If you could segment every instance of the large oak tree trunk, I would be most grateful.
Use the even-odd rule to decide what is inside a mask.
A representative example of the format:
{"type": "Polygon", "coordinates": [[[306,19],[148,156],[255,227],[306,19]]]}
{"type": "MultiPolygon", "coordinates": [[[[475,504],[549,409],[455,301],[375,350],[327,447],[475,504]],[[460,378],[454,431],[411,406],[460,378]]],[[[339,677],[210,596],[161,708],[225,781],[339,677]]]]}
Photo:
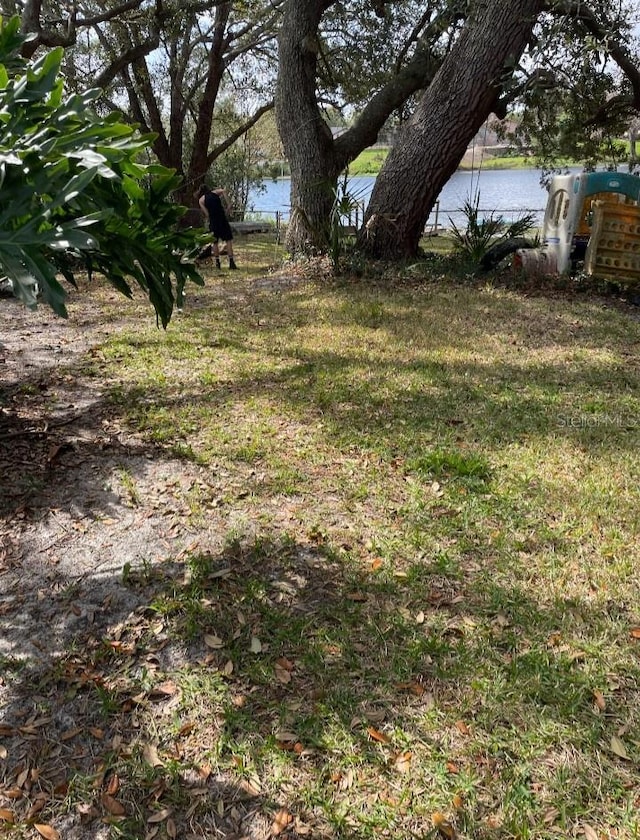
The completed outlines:
{"type": "Polygon", "coordinates": [[[504,81],[524,51],[536,20],[545,5],[541,0],[478,0],[473,16],[468,22],[459,40],[444,61],[391,151],[376,181],[359,240],[361,247],[372,256],[398,258],[414,256],[428,216],[441,190],[459,164],[469,143],[495,107],[504,81]]]}
{"type": "Polygon", "coordinates": [[[317,99],[318,30],[324,14],[336,0],[286,0],[279,37],[279,69],[275,103],[278,128],[291,171],[291,214],[287,237],[288,249],[293,252],[328,249],[331,229],[331,214],[339,174],[363,150],[375,142],[379,131],[391,113],[432,79],[437,65],[438,57],[433,48],[446,25],[457,18],[453,11],[443,14],[434,25],[431,37],[417,47],[412,57],[373,95],[353,125],[335,140],[319,109],[317,99]]]}
{"type": "Polygon", "coordinates": [[[319,47],[317,39],[318,28],[324,11],[331,5],[332,0],[291,0],[286,5],[279,38],[279,71],[275,102],[277,124],[291,171],[292,185],[290,222],[287,235],[287,245],[292,252],[308,250],[309,246],[323,248],[328,244],[328,222],[333,201],[333,190],[339,171],[334,161],[333,138],[318,108],[316,96],[316,73],[319,47]]]}

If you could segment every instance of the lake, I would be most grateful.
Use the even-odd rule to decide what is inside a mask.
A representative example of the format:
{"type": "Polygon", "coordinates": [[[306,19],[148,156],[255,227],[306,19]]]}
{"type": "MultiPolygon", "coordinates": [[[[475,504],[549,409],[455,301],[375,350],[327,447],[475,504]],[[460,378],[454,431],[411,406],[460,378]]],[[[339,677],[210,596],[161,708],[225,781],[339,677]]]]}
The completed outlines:
{"type": "MultiPolygon", "coordinates": [[[[466,227],[466,219],[460,211],[466,201],[473,198],[479,188],[480,200],[479,205],[482,213],[488,217],[492,212],[503,217],[507,221],[512,221],[529,212],[535,213],[538,224],[542,224],[548,193],[540,184],[540,171],[536,169],[515,169],[511,170],[488,170],[479,172],[457,171],[442,190],[439,198],[438,221],[440,226],[451,227],[450,218],[458,226],[466,227]]],[[[290,178],[283,178],[275,181],[265,181],[265,191],[260,193],[254,192],[249,199],[250,212],[273,217],[277,211],[286,219],[289,213],[290,178]]],[[[348,183],[348,191],[366,206],[375,181],[375,176],[353,176],[348,183]]],[[[428,223],[432,225],[435,221],[435,208],[428,223]]]]}

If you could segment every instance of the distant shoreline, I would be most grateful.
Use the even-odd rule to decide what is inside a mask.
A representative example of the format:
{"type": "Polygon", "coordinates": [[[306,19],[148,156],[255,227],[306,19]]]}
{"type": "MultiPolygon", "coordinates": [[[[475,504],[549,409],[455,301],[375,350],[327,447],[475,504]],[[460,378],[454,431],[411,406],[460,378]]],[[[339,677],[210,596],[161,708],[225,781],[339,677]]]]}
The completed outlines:
{"type": "MultiPolygon", "coordinates": [[[[515,155],[500,157],[487,153],[483,155],[482,148],[476,149],[472,152],[467,150],[456,171],[475,172],[482,170],[539,170],[540,167],[533,157],[515,155]]],[[[348,177],[360,176],[369,177],[377,177],[383,166],[389,150],[381,147],[364,150],[348,167],[348,177]]],[[[582,162],[568,161],[557,161],[557,167],[580,167],[582,162]]],[[[265,176],[265,180],[278,180],[291,177],[288,166],[284,166],[281,175],[274,179],[265,176]]]]}
{"type": "MultiPolygon", "coordinates": [[[[540,169],[534,158],[522,155],[497,156],[481,147],[477,147],[472,150],[467,150],[458,167],[458,171],[500,170],[540,169]]],[[[385,147],[376,147],[365,150],[349,165],[349,175],[377,176],[385,162],[389,149],[385,147]]],[[[559,166],[580,166],[580,162],[574,162],[560,161],[559,166]]]]}

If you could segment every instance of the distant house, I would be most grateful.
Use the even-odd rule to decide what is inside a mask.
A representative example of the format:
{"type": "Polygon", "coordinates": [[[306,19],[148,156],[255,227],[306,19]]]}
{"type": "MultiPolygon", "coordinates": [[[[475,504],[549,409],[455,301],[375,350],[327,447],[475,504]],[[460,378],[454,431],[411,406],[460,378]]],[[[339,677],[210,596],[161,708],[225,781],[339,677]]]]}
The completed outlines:
{"type": "Polygon", "coordinates": [[[487,151],[493,152],[511,148],[514,144],[505,136],[516,131],[518,124],[515,120],[508,118],[500,121],[495,115],[491,115],[483,125],[469,144],[469,148],[478,147],[482,147],[487,151]]]}
{"type": "MultiPolygon", "coordinates": [[[[483,125],[469,144],[468,151],[484,148],[486,152],[495,154],[514,146],[506,137],[502,137],[501,133],[509,134],[516,130],[517,122],[511,119],[499,120],[495,115],[491,115],[483,125]]],[[[380,130],[376,142],[371,148],[387,148],[392,147],[400,127],[394,127],[384,127],[380,130]]],[[[346,126],[331,126],[330,129],[334,140],[348,130],[346,126]]]]}
{"type": "MultiPolygon", "coordinates": [[[[376,143],[373,146],[373,148],[380,147],[388,148],[392,145],[396,133],[396,129],[390,129],[384,128],[380,130],[376,143]]],[[[330,129],[334,140],[342,135],[346,131],[348,130],[347,127],[341,126],[331,126],[330,129]]]]}

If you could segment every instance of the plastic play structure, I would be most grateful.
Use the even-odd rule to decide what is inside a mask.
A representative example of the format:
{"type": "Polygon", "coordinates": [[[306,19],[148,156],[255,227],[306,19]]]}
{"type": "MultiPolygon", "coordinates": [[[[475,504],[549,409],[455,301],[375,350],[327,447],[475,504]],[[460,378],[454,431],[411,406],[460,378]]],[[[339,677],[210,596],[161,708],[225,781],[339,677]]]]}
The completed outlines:
{"type": "Polygon", "coordinates": [[[540,248],[516,251],[514,263],[528,272],[550,274],[572,272],[583,262],[585,273],[609,279],[634,283],[640,283],[640,177],[630,174],[611,172],[584,172],[554,176],[550,184],[542,235],[544,245],[540,248]]]}

